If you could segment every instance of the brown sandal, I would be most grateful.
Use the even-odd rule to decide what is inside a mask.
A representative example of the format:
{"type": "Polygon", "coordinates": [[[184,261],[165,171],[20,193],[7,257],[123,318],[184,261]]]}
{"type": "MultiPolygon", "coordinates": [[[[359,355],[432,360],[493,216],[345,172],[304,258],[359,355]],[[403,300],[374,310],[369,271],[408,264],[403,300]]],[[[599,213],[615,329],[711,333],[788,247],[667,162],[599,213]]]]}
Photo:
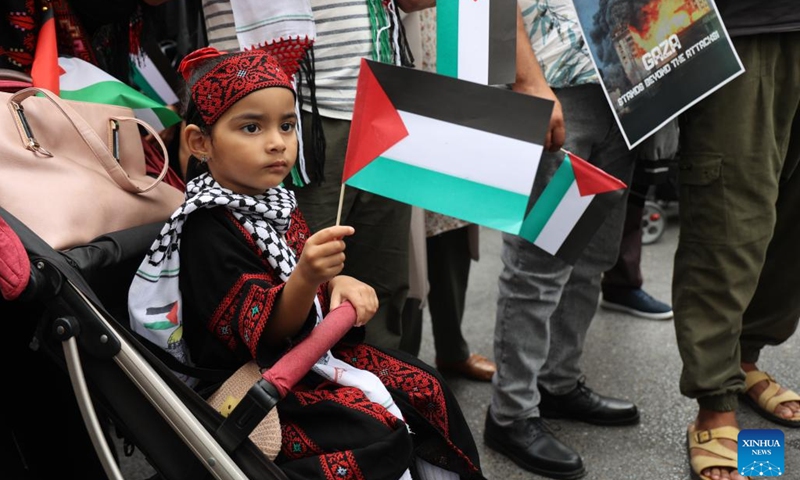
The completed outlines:
{"type": "Polygon", "coordinates": [[[694,425],[690,425],[687,434],[687,443],[691,469],[692,480],[712,480],[710,476],[703,475],[701,471],[711,468],[730,468],[734,470],[738,469],[738,453],[724,446],[719,440],[726,439],[738,443],[739,428],[726,426],[699,431],[694,431],[694,425]],[[691,449],[699,449],[718,456],[704,455],[691,455],[691,449]]]}
{"type": "Polygon", "coordinates": [[[785,418],[779,415],[775,414],[775,409],[782,403],[793,401],[800,401],[800,395],[790,390],[788,390],[781,394],[778,393],[781,387],[772,376],[767,373],[762,371],[755,370],[746,373],[745,385],[745,393],[741,394],[741,399],[750,406],[757,413],[768,420],[781,425],[796,428],[800,428],[800,412],[796,412],[794,417],[790,419],[785,418]],[[746,393],[755,385],[764,380],[768,381],[768,386],[760,395],[757,401],[746,393]]]}

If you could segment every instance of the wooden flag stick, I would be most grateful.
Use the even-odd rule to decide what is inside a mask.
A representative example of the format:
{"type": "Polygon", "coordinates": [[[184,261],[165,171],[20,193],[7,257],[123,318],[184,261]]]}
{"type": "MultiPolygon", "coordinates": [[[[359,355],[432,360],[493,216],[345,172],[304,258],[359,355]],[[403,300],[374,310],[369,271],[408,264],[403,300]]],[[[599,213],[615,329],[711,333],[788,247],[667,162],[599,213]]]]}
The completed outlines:
{"type": "Polygon", "coordinates": [[[345,190],[345,186],[347,186],[343,183],[342,182],[339,201],[337,214],[336,221],[336,226],[340,225],[342,209],[343,209],[343,205],[345,190]]]}

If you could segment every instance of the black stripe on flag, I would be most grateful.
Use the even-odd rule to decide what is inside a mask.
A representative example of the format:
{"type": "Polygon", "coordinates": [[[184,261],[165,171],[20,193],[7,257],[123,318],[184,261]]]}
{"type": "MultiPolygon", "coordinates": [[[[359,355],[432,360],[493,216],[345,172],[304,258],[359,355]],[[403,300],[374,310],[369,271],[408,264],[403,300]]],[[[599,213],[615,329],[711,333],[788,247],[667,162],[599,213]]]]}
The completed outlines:
{"type": "Polygon", "coordinates": [[[554,101],[518,93],[507,89],[482,85],[446,76],[404,67],[400,67],[367,60],[367,64],[394,106],[398,110],[539,145],[544,145],[554,101]]]}
{"type": "Polygon", "coordinates": [[[588,244],[607,217],[610,210],[619,202],[626,189],[621,189],[596,195],[590,203],[556,253],[555,256],[561,259],[573,266],[585,249],[588,244]]]}
{"type": "Polygon", "coordinates": [[[516,42],[517,0],[491,0],[490,5],[489,32],[489,60],[488,83],[493,85],[513,83],[516,75],[516,42]]]}

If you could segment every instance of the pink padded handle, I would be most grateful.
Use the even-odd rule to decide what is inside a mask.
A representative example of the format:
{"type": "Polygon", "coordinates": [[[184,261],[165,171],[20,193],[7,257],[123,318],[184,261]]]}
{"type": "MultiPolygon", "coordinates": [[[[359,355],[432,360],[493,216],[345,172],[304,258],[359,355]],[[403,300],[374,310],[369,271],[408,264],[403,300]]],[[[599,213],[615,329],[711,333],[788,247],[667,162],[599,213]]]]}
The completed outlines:
{"type": "Polygon", "coordinates": [[[25,249],[21,241],[11,227],[7,224],[3,218],[0,218],[0,293],[4,299],[11,301],[15,299],[24,291],[28,284],[30,276],[31,269],[29,258],[25,249]]]}
{"type": "Polygon", "coordinates": [[[348,302],[344,302],[339,306],[330,312],[311,332],[308,337],[292,349],[269,369],[263,373],[262,377],[276,387],[282,399],[288,392],[312,367],[316,362],[346,334],[355,323],[356,315],[354,307],[348,302]]]}

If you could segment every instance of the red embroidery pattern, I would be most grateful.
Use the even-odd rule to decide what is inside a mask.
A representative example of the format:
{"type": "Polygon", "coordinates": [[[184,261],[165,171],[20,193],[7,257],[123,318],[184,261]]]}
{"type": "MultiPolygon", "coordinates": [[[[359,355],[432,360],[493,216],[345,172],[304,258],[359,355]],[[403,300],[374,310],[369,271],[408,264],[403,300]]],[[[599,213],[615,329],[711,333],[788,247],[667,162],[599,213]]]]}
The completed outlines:
{"type": "Polygon", "coordinates": [[[84,60],[95,65],[98,64],[91,42],[90,38],[82,24],[80,19],[75,13],[67,0],[50,0],[51,7],[54,9],[54,14],[57,24],[58,50],[60,54],[69,54],[84,60]]]}
{"type": "Polygon", "coordinates": [[[294,394],[300,404],[306,406],[325,401],[331,401],[342,405],[350,409],[355,410],[370,416],[393,430],[397,429],[401,426],[400,421],[384,407],[369,400],[363,392],[359,389],[354,387],[334,386],[335,390],[319,389],[303,392],[294,392],[294,394]]]}
{"type": "Polygon", "coordinates": [[[277,295],[281,287],[274,287],[268,289],[258,285],[250,285],[245,298],[240,307],[238,320],[239,332],[241,338],[254,358],[257,356],[257,349],[260,338],[270,314],[274,306],[277,295]]]}
{"type": "Polygon", "coordinates": [[[290,459],[294,460],[311,456],[321,455],[323,453],[321,448],[313,442],[303,430],[293,423],[282,423],[281,427],[282,433],[282,451],[283,455],[290,459]]]}
{"type": "Polygon", "coordinates": [[[358,466],[354,456],[351,451],[337,452],[320,456],[320,464],[325,477],[329,480],[363,480],[365,477],[358,466]]]}
{"type": "Polygon", "coordinates": [[[298,37],[292,38],[281,38],[268,44],[255,46],[268,52],[275,56],[284,71],[290,76],[294,75],[299,68],[299,63],[313,43],[307,36],[302,38],[298,37]]]}
{"type": "Polygon", "coordinates": [[[368,345],[360,344],[353,347],[338,350],[339,356],[345,361],[361,369],[368,370],[380,378],[381,382],[388,387],[402,391],[408,395],[410,403],[435,427],[444,438],[449,440],[449,431],[447,409],[442,387],[436,378],[423,370],[388,355],[368,345]]]}
{"type": "MultiPolygon", "coordinates": [[[[236,337],[233,326],[236,321],[241,328],[242,323],[241,319],[234,319],[241,297],[246,294],[243,290],[245,283],[254,280],[260,280],[268,283],[272,282],[270,276],[266,274],[244,274],[237,281],[228,291],[222,300],[209,321],[208,328],[212,333],[224,343],[233,351],[236,351],[236,346],[239,341],[236,337]]],[[[248,344],[248,349],[250,349],[250,344],[248,344]]]]}
{"type": "Polygon", "coordinates": [[[259,50],[255,50],[228,55],[195,83],[192,88],[192,97],[200,114],[207,125],[213,125],[215,121],[237,101],[252,92],[261,89],[269,87],[283,87],[293,90],[293,85],[274,57],[266,52],[259,50]]]}
{"type": "MultiPolygon", "coordinates": [[[[26,0],[20,11],[10,10],[5,18],[0,19],[3,29],[10,29],[8,33],[10,44],[0,46],[0,57],[4,57],[7,62],[28,72],[33,62],[38,29],[39,19],[41,15],[33,0],[26,0]]],[[[14,8],[14,5],[9,4],[8,8],[14,8]]]]}
{"type": "Polygon", "coordinates": [[[286,240],[289,247],[294,250],[298,258],[301,256],[306,241],[311,236],[311,232],[300,211],[297,208],[292,214],[290,225],[286,235],[286,240]]]}

